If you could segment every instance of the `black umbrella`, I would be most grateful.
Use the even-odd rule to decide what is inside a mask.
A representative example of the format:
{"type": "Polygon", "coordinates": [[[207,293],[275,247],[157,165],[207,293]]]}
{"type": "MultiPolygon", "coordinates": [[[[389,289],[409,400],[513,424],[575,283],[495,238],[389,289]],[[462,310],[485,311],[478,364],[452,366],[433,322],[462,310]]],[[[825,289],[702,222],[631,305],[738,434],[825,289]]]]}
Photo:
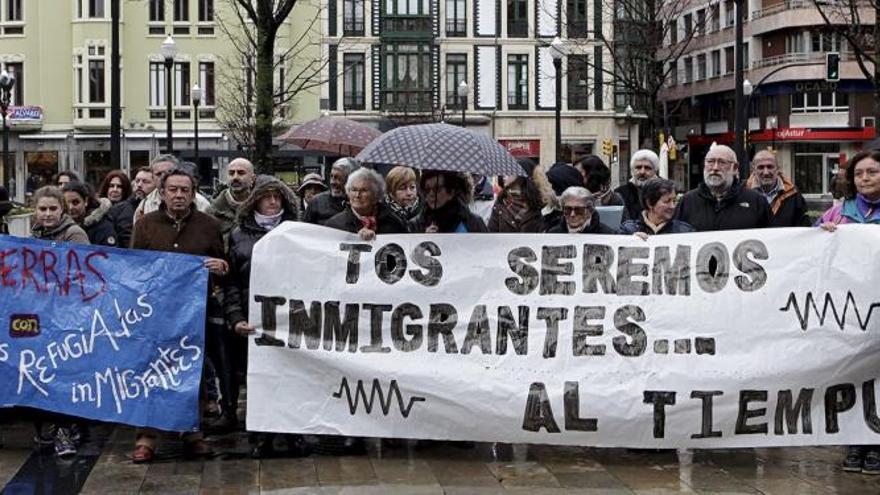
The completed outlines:
{"type": "Polygon", "coordinates": [[[357,155],[356,159],[365,163],[378,163],[400,165],[421,169],[456,171],[482,175],[515,175],[526,176],[525,172],[514,157],[502,146],[489,136],[461,127],[441,123],[404,126],[385,133],[373,141],[357,155]]]}

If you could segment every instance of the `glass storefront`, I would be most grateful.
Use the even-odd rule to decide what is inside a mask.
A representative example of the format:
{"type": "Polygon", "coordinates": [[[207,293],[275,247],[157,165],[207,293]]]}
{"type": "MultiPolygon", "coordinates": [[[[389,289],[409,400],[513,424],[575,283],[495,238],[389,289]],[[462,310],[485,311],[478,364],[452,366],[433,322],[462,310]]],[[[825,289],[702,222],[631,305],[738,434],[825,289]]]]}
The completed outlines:
{"type": "Polygon", "coordinates": [[[800,191],[805,194],[830,194],[833,184],[834,174],[838,167],[840,147],[834,143],[793,143],[793,179],[800,191]]]}
{"type": "Polygon", "coordinates": [[[59,155],[58,151],[38,151],[34,152],[24,152],[26,171],[26,194],[32,194],[41,187],[52,184],[52,178],[59,170],[59,155]]]}
{"type": "Polygon", "coordinates": [[[83,151],[83,155],[85,174],[85,181],[97,189],[101,182],[108,172],[112,170],[110,151],[95,151],[83,151]]]}

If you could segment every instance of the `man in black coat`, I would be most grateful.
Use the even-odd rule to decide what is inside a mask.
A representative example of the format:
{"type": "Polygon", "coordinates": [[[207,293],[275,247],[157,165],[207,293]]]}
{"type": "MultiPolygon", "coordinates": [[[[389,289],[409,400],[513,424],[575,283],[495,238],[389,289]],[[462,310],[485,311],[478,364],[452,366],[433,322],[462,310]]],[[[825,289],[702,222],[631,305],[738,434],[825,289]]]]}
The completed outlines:
{"type": "Polygon", "coordinates": [[[629,181],[615,189],[615,192],[622,197],[625,205],[626,213],[625,218],[630,219],[637,219],[641,217],[641,213],[643,209],[640,197],[640,190],[643,184],[649,180],[655,177],[659,168],[659,158],[657,154],[650,150],[646,149],[642,149],[635,152],[630,161],[631,177],[629,181]]]}
{"type": "Polygon", "coordinates": [[[331,218],[344,210],[347,204],[346,199],[345,185],[349,175],[359,166],[352,158],[341,158],[332,165],[329,183],[330,189],[317,195],[305,205],[306,210],[302,220],[308,223],[323,225],[331,218]]]}
{"type": "Polygon", "coordinates": [[[792,182],[784,176],[778,167],[775,153],[768,150],[762,150],[756,153],[752,161],[752,174],[748,182],[748,187],[763,195],[769,204],[770,212],[769,227],[787,227],[810,226],[805,199],[792,182]]]}
{"type": "Polygon", "coordinates": [[[133,228],[134,218],[135,211],[140,202],[156,188],[157,184],[157,180],[149,167],[143,167],[138,170],[132,183],[132,193],[130,197],[117,203],[113,206],[108,214],[109,219],[112,221],[118,240],[119,247],[129,247],[133,228]]]}
{"type": "Polygon", "coordinates": [[[729,146],[715,145],[708,152],[704,161],[704,181],[697,188],[686,193],[678,205],[675,218],[691,225],[698,231],[709,231],[764,228],[769,225],[770,216],[768,204],[763,196],[748,188],[737,178],[738,163],[736,154],[729,146]]]}

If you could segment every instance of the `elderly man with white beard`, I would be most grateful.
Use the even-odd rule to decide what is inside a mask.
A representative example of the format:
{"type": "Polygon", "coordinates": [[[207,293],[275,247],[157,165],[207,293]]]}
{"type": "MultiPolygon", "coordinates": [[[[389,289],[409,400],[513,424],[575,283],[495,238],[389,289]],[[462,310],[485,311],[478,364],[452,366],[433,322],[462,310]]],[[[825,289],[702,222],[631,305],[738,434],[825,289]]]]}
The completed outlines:
{"type": "Polygon", "coordinates": [[[626,210],[626,214],[625,218],[634,219],[641,218],[641,214],[643,209],[640,197],[640,191],[643,184],[657,175],[660,160],[657,154],[650,150],[646,149],[642,149],[635,152],[630,160],[631,178],[628,182],[615,189],[615,192],[623,198],[626,210]]]}
{"type": "Polygon", "coordinates": [[[675,218],[691,225],[698,231],[709,231],[763,228],[768,226],[770,217],[767,200],[760,194],[746,187],[737,177],[738,163],[736,154],[729,146],[715,145],[708,152],[704,160],[704,181],[697,188],[686,193],[678,205],[675,218]]]}

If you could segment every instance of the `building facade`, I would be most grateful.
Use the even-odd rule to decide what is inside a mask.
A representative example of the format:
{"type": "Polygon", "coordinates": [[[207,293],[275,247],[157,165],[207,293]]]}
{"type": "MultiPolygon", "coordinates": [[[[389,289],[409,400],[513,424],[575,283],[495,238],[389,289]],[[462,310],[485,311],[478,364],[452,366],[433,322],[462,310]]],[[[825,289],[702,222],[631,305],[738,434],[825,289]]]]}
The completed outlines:
{"type": "MultiPolygon", "coordinates": [[[[12,184],[19,201],[60,170],[73,170],[96,185],[111,168],[109,135],[110,123],[110,41],[111,25],[110,0],[0,0],[0,66],[16,76],[10,116],[10,155],[16,167],[13,179],[3,177],[3,184],[12,184]]],[[[146,164],[165,147],[166,125],[166,73],[160,46],[167,36],[172,36],[178,48],[170,91],[173,107],[173,141],[175,151],[191,160],[194,146],[194,110],[189,89],[197,83],[202,90],[199,123],[200,170],[214,173],[225,164],[225,152],[237,146],[218,120],[218,113],[234,104],[224,98],[224,86],[237,75],[245,94],[252,79],[248,57],[236,50],[228,33],[235,28],[236,17],[224,0],[147,0],[140,2],[120,1],[121,15],[120,33],[122,124],[122,169],[128,172],[146,164]]],[[[279,54],[291,40],[311,39],[309,19],[319,14],[316,7],[300,1],[279,34],[279,54]]],[[[285,120],[293,124],[318,117],[318,90],[302,91],[289,107],[285,120]]],[[[318,27],[314,27],[314,41],[303,43],[290,71],[296,71],[296,63],[309,63],[309,57],[320,57],[318,27]]],[[[284,78],[284,64],[279,64],[277,77],[284,78]]]]}
{"type": "MultiPolygon", "coordinates": [[[[846,40],[828,28],[812,1],[746,0],[744,31],[744,75],[752,91],[746,98],[748,109],[748,149],[751,157],[758,149],[774,148],[783,170],[808,197],[826,197],[831,193],[834,178],[847,157],[860,150],[864,142],[874,138],[872,86],[864,77],[846,40]],[[840,53],[839,81],[826,81],[826,57],[828,53],[840,53]]],[[[687,137],[689,161],[680,163],[680,174],[694,186],[702,180],[702,159],[712,142],[729,144],[734,142],[734,86],[735,4],[733,0],[694,2],[674,19],[675,27],[665,41],[666,49],[674,49],[679,43],[689,43],[683,54],[670,68],[667,86],[661,95],[668,109],[675,136],[682,142],[687,137]]],[[[862,17],[873,22],[873,14],[862,17]]]]}
{"type": "Polygon", "coordinates": [[[493,136],[516,156],[532,158],[546,166],[555,162],[555,140],[556,76],[549,43],[558,35],[564,43],[561,102],[562,159],[570,162],[586,154],[599,154],[602,140],[609,137],[626,148],[627,124],[622,109],[616,108],[607,50],[598,38],[613,36],[607,1],[594,0],[375,0],[323,0],[325,10],[323,51],[327,59],[327,82],[322,91],[321,107],[332,114],[372,123],[382,129],[409,123],[443,121],[468,127],[493,136]],[[458,94],[463,81],[466,85],[464,99],[458,94]]]}

